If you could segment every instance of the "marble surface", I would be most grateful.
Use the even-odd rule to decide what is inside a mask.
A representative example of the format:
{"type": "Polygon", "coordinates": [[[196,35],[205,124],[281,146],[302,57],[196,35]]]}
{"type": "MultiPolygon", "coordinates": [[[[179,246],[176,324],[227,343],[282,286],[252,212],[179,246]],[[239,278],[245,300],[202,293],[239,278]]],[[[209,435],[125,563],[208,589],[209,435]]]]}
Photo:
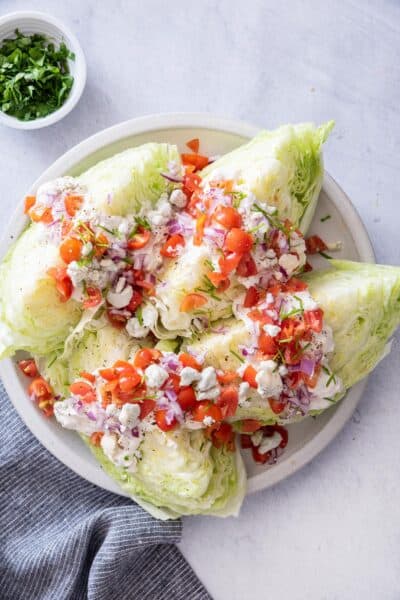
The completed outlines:
{"type": "MultiPolygon", "coordinates": [[[[0,234],[13,208],[30,183],[63,152],[93,132],[131,117],[167,111],[206,111],[271,127],[288,121],[336,119],[336,127],[326,148],[326,167],[352,198],[370,233],[379,262],[399,264],[400,123],[398,105],[400,90],[400,5],[397,0],[349,1],[292,0],[288,3],[257,0],[206,0],[196,3],[177,1],[34,0],[1,0],[0,14],[19,9],[47,10],[65,21],[79,37],[88,60],[88,84],[78,107],[60,123],[48,129],[29,132],[0,128],[0,234]]],[[[216,600],[259,598],[302,600],[394,600],[400,597],[400,465],[399,338],[395,339],[392,354],[376,369],[357,413],[327,450],[300,472],[274,488],[247,498],[239,519],[220,520],[205,518],[186,519],[181,549],[216,600]]]]}

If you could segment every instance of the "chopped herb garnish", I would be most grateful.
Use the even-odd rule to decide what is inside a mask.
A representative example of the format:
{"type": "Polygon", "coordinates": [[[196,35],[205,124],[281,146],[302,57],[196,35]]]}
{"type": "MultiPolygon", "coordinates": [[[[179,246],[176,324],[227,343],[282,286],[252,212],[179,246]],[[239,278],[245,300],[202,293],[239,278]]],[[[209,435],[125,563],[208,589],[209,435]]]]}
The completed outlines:
{"type": "Polygon", "coordinates": [[[245,362],[243,358],[238,354],[235,351],[231,350],[230,349],[230,353],[242,363],[244,363],[245,362]]]}
{"type": "Polygon", "coordinates": [[[332,259],[332,257],[325,253],[326,252],[320,251],[319,250],[319,254],[326,259],[332,259]]]}
{"type": "Polygon", "coordinates": [[[143,326],[143,313],[142,315],[143,310],[142,306],[139,306],[136,311],[135,314],[135,315],[139,322],[140,326],[143,326]]]}
{"type": "Polygon", "coordinates": [[[211,271],[214,271],[215,269],[213,263],[208,259],[207,259],[204,261],[206,265],[210,268],[211,271]]]}
{"type": "Polygon", "coordinates": [[[151,231],[151,226],[149,222],[146,217],[142,217],[136,216],[135,219],[137,226],[147,230],[151,231]]]}
{"type": "Polygon", "coordinates": [[[322,366],[323,371],[329,376],[329,377],[326,383],[326,387],[328,387],[332,381],[336,384],[336,379],[334,373],[329,370],[326,366],[322,366]]]}
{"type": "Polygon", "coordinates": [[[117,230],[112,230],[100,224],[97,226],[100,228],[111,235],[115,237],[119,237],[120,234],[119,233],[117,230]]]}
{"type": "Polygon", "coordinates": [[[243,192],[239,191],[233,191],[228,193],[232,196],[232,199],[233,207],[237,209],[238,208],[239,208],[241,201],[248,195],[243,192]]]}
{"type": "Polygon", "coordinates": [[[62,106],[68,97],[74,80],[69,70],[68,60],[74,60],[75,56],[62,41],[57,50],[55,44],[49,41],[45,35],[39,34],[25,35],[15,29],[15,37],[4,39],[0,49],[0,107],[3,112],[22,121],[28,121],[44,117],[55,111],[62,106]]]}
{"type": "Polygon", "coordinates": [[[329,214],[325,216],[320,219],[320,222],[324,222],[330,219],[331,218],[331,214],[330,216],[329,214]]]}
{"type": "Polygon", "coordinates": [[[323,397],[323,399],[328,401],[332,403],[335,403],[335,400],[327,397],[323,397]]]}
{"type": "Polygon", "coordinates": [[[215,294],[215,290],[217,289],[207,277],[203,277],[202,284],[203,287],[197,287],[196,286],[195,291],[200,292],[207,294],[213,298],[214,300],[219,301],[222,299],[215,294]]]}

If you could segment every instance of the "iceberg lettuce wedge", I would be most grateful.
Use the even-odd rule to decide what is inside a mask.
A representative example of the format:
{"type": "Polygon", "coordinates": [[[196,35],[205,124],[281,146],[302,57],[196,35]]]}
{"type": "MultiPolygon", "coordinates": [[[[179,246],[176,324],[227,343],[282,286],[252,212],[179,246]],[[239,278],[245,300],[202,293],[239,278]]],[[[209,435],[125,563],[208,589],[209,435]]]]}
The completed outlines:
{"type": "Polygon", "coordinates": [[[117,216],[124,216],[128,214],[144,213],[155,205],[162,193],[170,189],[172,185],[160,174],[169,170],[167,165],[171,162],[181,165],[180,155],[176,146],[164,143],[148,143],[135,148],[131,148],[102,161],[80,175],[77,179],[79,183],[87,188],[88,194],[83,211],[92,209],[104,215],[117,216]]]}
{"type": "Polygon", "coordinates": [[[42,224],[38,223],[30,226],[10,249],[0,266],[0,358],[13,355],[16,350],[25,350],[33,354],[44,354],[52,352],[62,347],[65,339],[80,318],[81,310],[78,304],[71,299],[64,303],[60,301],[54,280],[48,273],[49,268],[61,265],[58,248],[52,241],[42,224]]]}
{"type": "MultiPolygon", "coordinates": [[[[313,272],[303,276],[309,287],[310,293],[324,311],[324,322],[332,328],[335,347],[329,362],[332,372],[340,378],[346,390],[368,375],[387,353],[390,346],[390,338],[400,323],[400,267],[396,267],[332,260],[330,269],[313,272]]],[[[221,333],[210,333],[199,336],[184,346],[204,355],[206,363],[218,368],[234,370],[241,366],[239,344],[247,345],[250,337],[244,324],[234,320],[221,322],[221,333]]],[[[247,419],[252,418],[271,423],[280,419],[270,409],[268,404],[259,397],[254,390],[250,393],[251,403],[248,408],[239,408],[234,419],[247,419]]],[[[344,394],[336,394],[333,400],[338,401],[344,394]]],[[[310,414],[316,414],[321,411],[314,411],[310,414]]]]}
{"type": "Polygon", "coordinates": [[[167,433],[155,429],[147,433],[140,447],[141,458],[138,462],[136,472],[130,472],[114,465],[104,454],[102,449],[89,444],[92,451],[106,472],[136,501],[157,518],[167,519],[176,518],[182,515],[205,514],[223,516],[237,515],[246,492],[246,475],[240,453],[214,448],[202,431],[175,430],[167,433]]]}
{"type": "MultiPolygon", "coordinates": [[[[333,126],[333,122],[329,122],[319,127],[307,123],[296,125],[287,125],[274,131],[263,131],[248,143],[225,155],[207,167],[200,173],[204,184],[219,180],[232,180],[245,195],[254,195],[260,206],[272,206],[276,208],[276,217],[280,220],[290,219],[293,224],[304,232],[308,229],[315,210],[323,178],[323,163],[321,149],[333,126]]],[[[176,261],[172,261],[163,274],[161,283],[158,287],[158,293],[161,301],[159,306],[160,324],[167,331],[166,336],[177,335],[190,336],[191,325],[198,314],[180,312],[180,305],[184,296],[202,289],[210,267],[211,251],[207,245],[195,246],[189,242],[176,261]]],[[[214,320],[229,316],[232,298],[236,293],[234,288],[223,294],[219,294],[220,298],[217,302],[210,294],[206,294],[207,300],[204,310],[214,320]]]]}

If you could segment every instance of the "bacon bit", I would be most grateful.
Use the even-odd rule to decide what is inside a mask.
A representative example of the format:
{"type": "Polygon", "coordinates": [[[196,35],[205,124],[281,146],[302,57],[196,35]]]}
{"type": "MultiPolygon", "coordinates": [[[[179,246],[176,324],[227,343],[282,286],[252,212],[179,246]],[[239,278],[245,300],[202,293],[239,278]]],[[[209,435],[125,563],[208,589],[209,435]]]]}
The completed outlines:
{"type": "Polygon", "coordinates": [[[34,205],[36,201],[36,197],[32,195],[30,195],[25,197],[24,206],[24,214],[28,214],[30,210],[34,205]]]}
{"type": "Polygon", "coordinates": [[[200,144],[199,138],[194,138],[185,143],[187,144],[186,145],[193,153],[198,154],[199,150],[200,144]]]}
{"type": "Polygon", "coordinates": [[[306,244],[306,249],[309,254],[315,254],[328,249],[327,245],[326,244],[319,236],[315,235],[311,236],[305,240],[306,244]]]}
{"type": "Polygon", "coordinates": [[[90,441],[94,446],[99,447],[101,443],[101,440],[104,434],[103,432],[94,432],[90,437],[90,441]]]}

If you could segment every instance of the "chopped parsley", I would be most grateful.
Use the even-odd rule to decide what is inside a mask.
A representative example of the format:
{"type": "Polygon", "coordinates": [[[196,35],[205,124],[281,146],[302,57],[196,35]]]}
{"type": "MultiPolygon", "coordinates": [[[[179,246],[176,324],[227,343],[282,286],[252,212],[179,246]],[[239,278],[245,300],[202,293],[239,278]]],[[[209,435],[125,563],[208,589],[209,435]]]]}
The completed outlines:
{"type": "Polygon", "coordinates": [[[31,35],[23,34],[16,29],[14,38],[8,38],[4,40],[0,48],[0,107],[3,112],[20,120],[27,121],[45,117],[60,108],[69,96],[74,80],[69,70],[68,60],[74,60],[75,56],[62,41],[57,49],[55,44],[49,41],[45,35],[36,33],[31,35]]]}

